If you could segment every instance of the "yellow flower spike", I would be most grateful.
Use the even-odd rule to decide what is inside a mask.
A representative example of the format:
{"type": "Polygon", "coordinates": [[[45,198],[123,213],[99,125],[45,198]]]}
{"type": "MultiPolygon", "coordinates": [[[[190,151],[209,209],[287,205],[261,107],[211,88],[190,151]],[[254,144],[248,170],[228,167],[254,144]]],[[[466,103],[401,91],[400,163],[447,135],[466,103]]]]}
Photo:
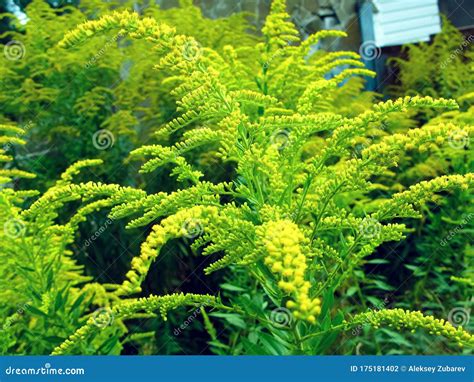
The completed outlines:
{"type": "Polygon", "coordinates": [[[182,210],[170,216],[162,221],[160,225],[155,225],[146,240],[141,247],[141,252],[140,256],[133,259],[131,263],[133,274],[129,272],[127,276],[128,279],[116,290],[116,295],[126,295],[141,290],[140,286],[146,276],[153,261],[157,257],[162,246],[170,239],[186,236],[187,230],[183,228],[188,221],[196,221],[205,226],[209,218],[217,216],[217,207],[196,206],[191,208],[182,210]]]}
{"type": "MultiPolygon", "coordinates": [[[[278,272],[277,270],[277,272],[282,274],[284,277],[288,277],[292,276],[293,272],[293,270],[291,269],[283,269],[283,266],[282,269],[278,272]]],[[[272,269],[273,271],[273,268],[272,269]]]]}
{"type": "Polygon", "coordinates": [[[295,223],[290,220],[284,219],[265,223],[259,230],[259,232],[266,255],[264,259],[265,264],[274,264],[269,269],[276,274],[279,279],[278,286],[283,292],[293,295],[294,300],[288,301],[286,305],[293,313],[295,318],[299,318],[315,322],[315,315],[320,312],[320,300],[309,298],[310,283],[305,278],[307,267],[307,256],[304,252],[304,247],[307,242],[306,238],[295,223]]]}
{"type": "Polygon", "coordinates": [[[376,330],[384,325],[395,327],[399,330],[405,328],[412,332],[416,331],[416,329],[426,329],[429,333],[442,335],[463,347],[466,343],[470,346],[474,346],[474,336],[467,332],[461,327],[455,328],[451,323],[436,319],[431,316],[425,316],[419,311],[414,312],[402,309],[384,309],[386,310],[372,311],[356,315],[350,322],[344,322],[350,326],[355,326],[363,324],[371,324],[376,330]]]}
{"type": "Polygon", "coordinates": [[[291,256],[288,255],[284,257],[283,262],[285,266],[290,266],[292,264],[293,260],[291,256]]]}
{"type": "Polygon", "coordinates": [[[283,270],[283,264],[280,262],[274,262],[271,268],[272,272],[279,273],[281,273],[283,270]]]}
{"type": "Polygon", "coordinates": [[[304,281],[303,277],[300,276],[298,277],[295,276],[294,280],[294,284],[298,286],[299,286],[303,285],[304,281]]]}
{"type": "Polygon", "coordinates": [[[302,268],[295,270],[294,273],[295,277],[303,278],[304,276],[304,269],[300,269],[302,268]]]}
{"type": "Polygon", "coordinates": [[[309,302],[304,301],[306,302],[302,302],[299,307],[301,311],[305,312],[309,310],[310,306],[309,302]]]}

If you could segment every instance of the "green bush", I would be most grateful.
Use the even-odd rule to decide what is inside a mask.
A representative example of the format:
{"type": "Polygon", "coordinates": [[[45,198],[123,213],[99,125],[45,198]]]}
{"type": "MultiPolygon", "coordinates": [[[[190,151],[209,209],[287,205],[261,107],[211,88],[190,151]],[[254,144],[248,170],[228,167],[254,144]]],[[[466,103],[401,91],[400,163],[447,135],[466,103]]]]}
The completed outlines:
{"type": "MultiPolygon", "coordinates": [[[[390,352],[380,346],[410,348],[420,330],[444,342],[443,352],[471,352],[474,337],[449,317],[434,318],[412,294],[396,301],[405,309],[390,306],[390,297],[380,298],[392,289],[380,275],[373,276],[369,266],[385,262],[377,250],[405,239],[414,224],[434,203],[466,203],[474,178],[462,158],[473,153],[465,149],[474,130],[469,123],[460,123],[461,113],[447,121],[443,116],[460,108],[454,100],[412,95],[384,102],[374,102],[375,95],[362,91],[360,76],[370,76],[355,52],[309,53],[319,39],[344,37],[343,31],[320,31],[302,42],[286,11],[284,0],[275,0],[261,33],[247,31],[243,14],[216,21],[204,20],[190,2],[182,2],[183,8],[169,11],[147,10],[148,18],[123,10],[110,12],[104,5],[102,17],[72,7],[54,11],[37,1],[30,6],[45,19],[75,23],[85,14],[91,19],[64,35],[60,32],[49,48],[39,46],[29,59],[5,66],[9,78],[30,91],[31,106],[41,116],[31,129],[19,127],[23,113],[9,87],[3,120],[2,181],[1,248],[2,300],[3,335],[1,345],[4,354],[130,354],[190,353],[239,354],[346,354],[356,351],[358,338],[371,343],[372,329],[377,329],[374,353],[390,352]],[[143,242],[123,274],[119,270],[110,281],[95,277],[82,257],[114,226],[124,238],[121,222],[127,218],[131,249],[135,241],[143,242]],[[42,138],[56,139],[44,179],[23,183],[38,191],[22,191],[13,180],[22,177],[30,179],[37,168],[30,163],[14,160],[23,171],[14,169],[12,148],[24,144],[23,134],[34,146],[42,138]],[[387,126],[400,120],[400,113],[421,110],[442,114],[420,127],[393,132],[387,126]],[[188,289],[167,279],[180,263],[192,267],[189,277],[201,282],[188,289]],[[421,177],[415,167],[432,159],[443,169],[421,177]],[[79,141],[53,131],[57,124],[79,132],[79,141]],[[97,77],[79,75],[93,59],[97,77]],[[78,91],[68,95],[63,76],[77,83],[78,91]],[[108,76],[125,78],[111,91],[108,76]],[[97,225],[92,235],[80,230],[88,223],[97,225]],[[197,348],[189,333],[190,325],[203,347],[197,348]],[[105,139],[107,150],[90,151],[105,139]],[[44,74],[35,75],[42,54],[44,74]],[[460,159],[459,166],[443,166],[454,158],[460,159]],[[41,110],[55,97],[54,109],[41,110]],[[81,126],[61,121],[80,118],[81,126]],[[190,28],[190,20],[197,20],[197,28],[190,28]],[[133,170],[140,161],[139,175],[133,170]]],[[[107,259],[102,274],[120,260],[111,258],[108,241],[99,246],[98,258],[107,259]]],[[[432,270],[417,262],[410,270],[428,275],[421,288],[430,288],[432,270]]],[[[455,298],[466,295],[461,285],[448,292],[455,298]]],[[[27,30],[22,38],[34,48],[34,34],[27,30]]],[[[464,285],[470,283],[468,275],[452,274],[464,285]]],[[[416,251],[427,257],[421,237],[416,251]]],[[[451,256],[452,268],[464,259],[451,256]]]]}

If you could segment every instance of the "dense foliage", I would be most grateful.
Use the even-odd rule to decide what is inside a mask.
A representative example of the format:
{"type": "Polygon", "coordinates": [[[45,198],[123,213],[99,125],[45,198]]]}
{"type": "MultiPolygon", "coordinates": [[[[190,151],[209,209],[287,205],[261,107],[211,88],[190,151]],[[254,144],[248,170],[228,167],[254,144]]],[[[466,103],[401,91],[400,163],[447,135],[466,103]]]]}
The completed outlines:
{"type": "Polygon", "coordinates": [[[82,1],[80,7],[53,8],[37,0],[26,9],[30,22],[8,34],[23,54],[18,58],[8,42],[0,67],[2,78],[0,130],[2,151],[0,235],[2,319],[0,346],[3,354],[172,354],[176,353],[259,354],[444,353],[470,352],[474,343],[468,324],[473,281],[468,269],[473,254],[464,231],[472,222],[473,155],[468,142],[473,133],[469,94],[460,100],[457,93],[426,95],[407,79],[402,85],[415,88],[399,98],[379,103],[378,95],[363,91],[363,76],[371,76],[356,53],[313,51],[321,39],[345,37],[344,31],[321,31],[303,40],[290,20],[283,0],[274,0],[262,31],[254,31],[241,13],[219,21],[204,19],[190,1],[181,1],[181,7],[165,11],[152,7],[134,13],[129,5],[82,1]],[[427,335],[437,346],[422,347],[427,335]]]}

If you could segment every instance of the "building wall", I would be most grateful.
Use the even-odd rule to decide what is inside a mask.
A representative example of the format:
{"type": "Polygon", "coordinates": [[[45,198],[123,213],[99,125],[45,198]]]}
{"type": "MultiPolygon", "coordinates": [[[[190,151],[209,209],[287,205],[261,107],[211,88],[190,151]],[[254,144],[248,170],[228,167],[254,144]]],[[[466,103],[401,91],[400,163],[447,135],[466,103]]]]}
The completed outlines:
{"type": "MultiPolygon", "coordinates": [[[[326,48],[333,50],[347,49],[358,50],[360,43],[360,31],[357,17],[356,16],[356,0],[287,0],[287,8],[294,22],[304,37],[322,29],[341,29],[346,30],[349,34],[349,38],[331,42],[326,48]]],[[[211,18],[225,17],[235,12],[243,11],[252,13],[254,15],[253,22],[258,27],[262,26],[269,11],[271,0],[194,0],[195,4],[201,7],[203,14],[211,18]]],[[[165,8],[177,6],[179,2],[178,0],[156,0],[156,3],[165,8]]]]}

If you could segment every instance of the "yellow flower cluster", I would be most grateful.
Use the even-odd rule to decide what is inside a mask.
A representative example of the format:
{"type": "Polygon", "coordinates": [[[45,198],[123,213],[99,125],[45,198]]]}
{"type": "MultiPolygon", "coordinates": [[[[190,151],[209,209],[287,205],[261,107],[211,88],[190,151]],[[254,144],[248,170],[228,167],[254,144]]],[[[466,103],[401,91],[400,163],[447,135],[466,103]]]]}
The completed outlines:
{"type": "Polygon", "coordinates": [[[57,186],[64,186],[72,182],[75,175],[79,174],[82,169],[86,167],[102,165],[103,161],[99,159],[88,159],[82,160],[76,162],[70,166],[63,172],[61,176],[61,180],[56,183],[57,186]]]}
{"type": "MultiPolygon", "coordinates": [[[[0,157],[0,162],[9,162],[13,160],[12,156],[7,154],[7,149],[12,145],[23,145],[26,143],[20,136],[24,135],[24,130],[18,127],[12,125],[0,124],[0,147],[0,157]],[[7,134],[15,134],[14,136],[7,134]]],[[[0,184],[5,184],[10,182],[14,178],[33,178],[37,175],[24,171],[15,169],[3,168],[0,171],[0,184]]]]}
{"type": "Polygon", "coordinates": [[[161,248],[166,242],[172,238],[187,237],[193,238],[199,235],[203,231],[210,220],[216,217],[218,212],[217,207],[207,206],[196,206],[191,208],[182,210],[171,216],[165,219],[159,224],[153,226],[152,231],[141,247],[141,254],[133,259],[131,265],[131,269],[126,275],[127,278],[117,291],[117,295],[123,295],[137,293],[141,291],[141,284],[145,278],[152,263],[158,255],[161,248]]]}
{"type": "Polygon", "coordinates": [[[455,109],[459,108],[458,104],[454,100],[441,98],[434,99],[434,98],[427,96],[404,96],[406,97],[399,98],[394,101],[390,100],[383,102],[381,102],[373,106],[373,110],[380,113],[385,113],[388,111],[402,111],[406,110],[409,106],[422,107],[438,108],[447,109],[455,109]]]}
{"type": "Polygon", "coordinates": [[[415,214],[411,215],[414,211],[413,206],[422,204],[429,200],[433,199],[434,195],[439,192],[457,189],[466,190],[471,189],[474,185],[474,173],[468,173],[464,175],[456,175],[440,176],[431,180],[420,182],[412,186],[407,190],[396,194],[390,199],[385,202],[371,217],[378,220],[387,218],[395,215],[400,216],[419,216],[415,214]]]}
{"type": "MultiPolygon", "coordinates": [[[[292,42],[297,42],[300,40],[298,32],[293,23],[288,19],[290,18],[286,10],[286,2],[283,0],[273,0],[271,6],[271,11],[267,18],[261,31],[268,40],[268,44],[272,49],[272,51],[288,46],[292,42]]],[[[271,59],[271,56],[267,58],[271,59]]]]}
{"type": "Polygon", "coordinates": [[[214,296],[206,294],[207,295],[194,294],[174,293],[174,294],[159,296],[151,295],[145,298],[143,298],[128,300],[117,305],[114,310],[117,317],[129,317],[138,312],[143,311],[151,313],[158,310],[163,320],[166,321],[168,311],[175,309],[182,306],[212,306],[218,304],[218,299],[214,296]]]}
{"type": "Polygon", "coordinates": [[[474,347],[474,336],[463,330],[461,326],[456,328],[449,322],[442,319],[436,319],[431,316],[426,316],[418,311],[412,311],[400,309],[384,309],[386,310],[372,311],[356,315],[351,321],[349,325],[371,324],[376,329],[384,325],[394,327],[398,330],[405,328],[413,332],[417,329],[427,329],[431,335],[443,336],[455,342],[460,346],[468,345],[474,347]]]}
{"type": "Polygon", "coordinates": [[[466,126],[461,130],[451,123],[445,123],[447,124],[428,125],[421,128],[412,129],[403,134],[394,134],[386,136],[378,143],[370,146],[361,151],[364,158],[371,158],[378,161],[388,154],[395,159],[401,155],[401,151],[412,150],[418,149],[421,153],[430,150],[434,150],[451,141],[458,142],[467,141],[470,135],[474,135],[474,127],[470,126],[466,126]]]}
{"type": "Polygon", "coordinates": [[[280,280],[278,286],[286,293],[291,295],[295,298],[287,302],[287,307],[292,310],[294,317],[304,319],[311,323],[316,322],[316,316],[320,313],[321,307],[321,302],[319,298],[311,299],[309,295],[310,286],[310,282],[304,279],[307,268],[306,257],[302,248],[306,244],[307,240],[296,224],[289,220],[279,220],[268,222],[261,226],[258,233],[262,239],[266,254],[264,261],[271,271],[277,274],[280,280]]]}
{"type": "Polygon", "coordinates": [[[52,351],[51,355],[58,355],[67,354],[73,346],[82,341],[96,328],[94,318],[90,317],[86,322],[86,324],[80,328],[67,339],[58,346],[52,351]]]}
{"type": "MultiPolygon", "coordinates": [[[[115,320],[128,318],[141,311],[150,312],[159,311],[163,319],[166,320],[167,311],[184,306],[214,306],[220,303],[216,297],[209,295],[175,293],[170,295],[160,296],[151,295],[146,298],[133,299],[123,302],[108,310],[108,316],[115,320]]],[[[56,355],[69,354],[72,348],[86,339],[87,336],[93,331],[101,328],[100,323],[97,322],[97,317],[91,316],[86,323],[61,344],[54,349],[51,355],[56,355]]],[[[110,323],[113,321],[109,319],[110,323]]]]}
{"type": "Polygon", "coordinates": [[[67,48],[83,42],[90,38],[96,34],[106,32],[113,29],[120,29],[119,33],[117,37],[128,34],[133,38],[146,38],[155,41],[169,41],[174,37],[175,29],[164,24],[158,24],[153,18],[141,18],[139,14],[126,11],[124,12],[114,12],[109,15],[105,15],[98,20],[87,21],[80,25],[75,29],[67,33],[59,44],[60,47],[67,48]]]}

